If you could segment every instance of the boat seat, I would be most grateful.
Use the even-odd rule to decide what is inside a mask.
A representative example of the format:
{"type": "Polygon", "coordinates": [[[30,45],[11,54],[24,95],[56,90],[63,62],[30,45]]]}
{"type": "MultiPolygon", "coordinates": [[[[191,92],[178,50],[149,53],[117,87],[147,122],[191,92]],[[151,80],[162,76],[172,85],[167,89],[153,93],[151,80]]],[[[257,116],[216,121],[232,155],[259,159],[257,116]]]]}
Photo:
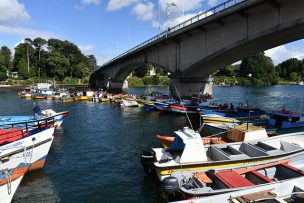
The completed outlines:
{"type": "Polygon", "coordinates": [[[212,160],[220,161],[221,160],[237,160],[250,158],[247,155],[230,146],[224,145],[222,146],[224,147],[212,146],[210,147],[211,151],[211,156],[212,160]]]}
{"type": "Polygon", "coordinates": [[[288,164],[281,164],[277,166],[277,170],[274,176],[274,178],[279,179],[277,180],[282,180],[291,178],[302,177],[304,174],[304,172],[303,171],[288,164]]]}
{"type": "Polygon", "coordinates": [[[258,143],[253,146],[255,146],[262,151],[269,155],[275,155],[282,154],[283,152],[283,151],[267,144],[259,141],[258,143]]]}
{"type": "Polygon", "coordinates": [[[217,179],[227,187],[225,188],[234,188],[245,187],[254,186],[255,184],[250,181],[236,172],[232,170],[226,170],[222,171],[215,173],[215,178],[217,179]]]}
{"type": "Polygon", "coordinates": [[[212,182],[212,180],[207,176],[205,172],[196,172],[195,174],[194,172],[194,177],[195,177],[203,182],[207,184],[211,184],[212,182]]]}
{"type": "Polygon", "coordinates": [[[247,155],[251,157],[255,157],[266,156],[269,155],[264,151],[257,147],[253,144],[249,143],[242,143],[240,147],[240,151],[247,155]]]}
{"type": "Polygon", "coordinates": [[[281,150],[286,151],[284,152],[289,152],[301,149],[303,148],[298,145],[294,143],[290,143],[285,141],[280,141],[281,146],[280,149],[281,150]]]}
{"type": "Polygon", "coordinates": [[[245,177],[255,184],[261,184],[274,182],[274,180],[254,170],[252,171],[251,171],[247,173],[246,173],[245,177]]]}

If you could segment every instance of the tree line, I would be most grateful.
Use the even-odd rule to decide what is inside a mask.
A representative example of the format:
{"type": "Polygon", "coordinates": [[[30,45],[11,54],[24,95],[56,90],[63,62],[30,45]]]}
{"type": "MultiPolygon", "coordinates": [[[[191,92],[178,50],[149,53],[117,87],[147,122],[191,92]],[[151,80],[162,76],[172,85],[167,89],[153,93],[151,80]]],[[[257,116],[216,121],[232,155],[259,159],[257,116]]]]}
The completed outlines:
{"type": "Polygon", "coordinates": [[[96,59],[94,55],[85,56],[76,45],[66,40],[64,41],[57,39],[53,39],[46,40],[40,37],[33,39],[26,38],[23,42],[18,44],[15,48],[14,57],[8,47],[4,46],[0,48],[0,80],[5,80],[7,76],[6,71],[17,72],[20,79],[26,79],[38,77],[39,78],[53,78],[59,81],[61,81],[68,77],[82,79],[87,77],[92,70],[96,68],[96,59]]]}
{"type": "Polygon", "coordinates": [[[275,85],[281,82],[298,82],[304,80],[304,59],[301,60],[294,58],[289,59],[275,66],[271,58],[266,56],[264,52],[262,52],[255,55],[246,58],[242,60],[240,64],[236,65],[232,65],[222,68],[215,73],[214,74],[215,78],[215,82],[218,84],[224,83],[230,85],[252,86],[271,85],[275,85]]]}

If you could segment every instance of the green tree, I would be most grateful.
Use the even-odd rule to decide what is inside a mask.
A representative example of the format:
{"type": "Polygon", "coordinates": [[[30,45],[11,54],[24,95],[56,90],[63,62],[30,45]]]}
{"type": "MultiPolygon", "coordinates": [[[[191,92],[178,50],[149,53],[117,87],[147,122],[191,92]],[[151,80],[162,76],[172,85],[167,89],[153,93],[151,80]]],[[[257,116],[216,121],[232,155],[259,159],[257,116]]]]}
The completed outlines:
{"type": "Polygon", "coordinates": [[[225,67],[224,67],[218,70],[215,75],[218,76],[224,76],[231,77],[236,75],[235,70],[236,70],[236,66],[230,65],[225,67]]]}
{"type": "Polygon", "coordinates": [[[298,81],[298,74],[296,72],[292,72],[291,74],[290,72],[290,79],[293,81],[298,81]]]}
{"type": "Polygon", "coordinates": [[[90,65],[90,72],[92,72],[97,69],[97,61],[94,55],[90,55],[86,56],[88,57],[90,65]]]}
{"type": "Polygon", "coordinates": [[[44,46],[45,46],[47,42],[46,40],[39,37],[37,38],[35,38],[32,43],[33,44],[35,48],[36,61],[35,65],[36,64],[38,71],[37,69],[38,75],[39,78],[41,75],[41,62],[40,64],[41,56],[41,51],[43,47],[44,46]]]}
{"type": "Polygon", "coordinates": [[[4,61],[2,62],[4,66],[8,69],[10,69],[12,61],[12,54],[10,49],[6,46],[2,46],[0,50],[0,54],[3,58],[2,60],[4,61]]]}
{"type": "Polygon", "coordinates": [[[250,57],[246,58],[241,62],[240,69],[240,76],[244,77],[248,77],[252,78],[250,80],[252,85],[273,85],[278,83],[278,75],[274,66],[271,58],[266,56],[265,56],[264,52],[262,52],[250,57]]]}

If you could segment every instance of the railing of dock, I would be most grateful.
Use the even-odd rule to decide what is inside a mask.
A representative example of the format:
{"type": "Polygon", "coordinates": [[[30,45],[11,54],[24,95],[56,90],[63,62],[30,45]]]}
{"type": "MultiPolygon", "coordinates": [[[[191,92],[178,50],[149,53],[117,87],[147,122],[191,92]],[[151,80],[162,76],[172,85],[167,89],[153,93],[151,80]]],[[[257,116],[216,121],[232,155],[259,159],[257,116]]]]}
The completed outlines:
{"type": "Polygon", "coordinates": [[[234,6],[242,2],[246,1],[248,0],[229,0],[225,2],[222,2],[224,3],[218,5],[195,16],[161,33],[136,46],[121,54],[115,57],[109,61],[103,64],[99,70],[102,69],[103,66],[107,65],[120,58],[143,47],[152,43],[160,39],[165,38],[170,34],[171,34],[188,26],[201,20],[206,19],[218,13],[234,6]]]}

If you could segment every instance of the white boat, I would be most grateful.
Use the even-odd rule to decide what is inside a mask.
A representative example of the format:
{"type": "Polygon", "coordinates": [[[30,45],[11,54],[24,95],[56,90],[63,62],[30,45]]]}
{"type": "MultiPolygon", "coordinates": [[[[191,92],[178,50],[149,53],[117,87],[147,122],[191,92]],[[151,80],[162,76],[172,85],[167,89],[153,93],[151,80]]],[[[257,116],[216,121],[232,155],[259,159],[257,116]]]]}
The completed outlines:
{"type": "Polygon", "coordinates": [[[126,107],[136,107],[138,105],[136,100],[131,98],[124,98],[126,99],[122,99],[122,104],[126,107]]]}
{"type": "Polygon", "coordinates": [[[275,184],[270,184],[262,186],[255,187],[248,189],[241,190],[233,192],[216,195],[193,199],[180,201],[175,201],[175,203],[208,203],[212,202],[219,203],[251,203],[255,202],[266,203],[292,203],[290,202],[299,203],[304,203],[304,177],[300,177],[286,181],[279,181],[275,184]]]}
{"type": "MultiPolygon", "coordinates": [[[[154,148],[143,151],[141,158],[141,162],[146,172],[156,171],[157,176],[161,180],[176,171],[199,170],[234,168],[241,165],[248,166],[267,163],[270,161],[275,161],[292,157],[300,154],[304,154],[304,132],[282,135],[268,138],[266,131],[264,130],[262,134],[256,134],[254,135],[257,140],[231,143],[219,144],[204,146],[202,139],[200,134],[188,128],[175,132],[176,136],[173,142],[169,148],[154,148]],[[257,136],[261,136],[260,140],[257,136]]],[[[242,132],[238,133],[234,133],[235,139],[239,139],[243,134],[242,132]]]]}
{"type": "Polygon", "coordinates": [[[53,140],[54,127],[50,127],[46,129],[36,133],[30,136],[17,140],[17,141],[0,146],[0,157],[3,161],[1,165],[2,168],[16,168],[19,170],[34,170],[38,169],[43,168],[45,161],[53,140]]]}
{"type": "Polygon", "coordinates": [[[288,160],[283,160],[266,164],[262,164],[254,167],[240,167],[229,170],[212,170],[194,171],[176,172],[172,173],[170,177],[166,177],[163,182],[164,191],[170,196],[180,196],[181,199],[188,199],[196,197],[202,197],[226,193],[257,187],[262,187],[268,185],[274,185],[278,182],[282,182],[301,177],[304,177],[304,171],[303,154],[288,160]]]}
{"type": "Polygon", "coordinates": [[[13,173],[13,172],[6,169],[4,170],[0,170],[0,171],[2,174],[0,177],[0,193],[1,203],[9,203],[11,202],[16,191],[19,186],[20,183],[24,176],[24,173],[13,173]]]}

